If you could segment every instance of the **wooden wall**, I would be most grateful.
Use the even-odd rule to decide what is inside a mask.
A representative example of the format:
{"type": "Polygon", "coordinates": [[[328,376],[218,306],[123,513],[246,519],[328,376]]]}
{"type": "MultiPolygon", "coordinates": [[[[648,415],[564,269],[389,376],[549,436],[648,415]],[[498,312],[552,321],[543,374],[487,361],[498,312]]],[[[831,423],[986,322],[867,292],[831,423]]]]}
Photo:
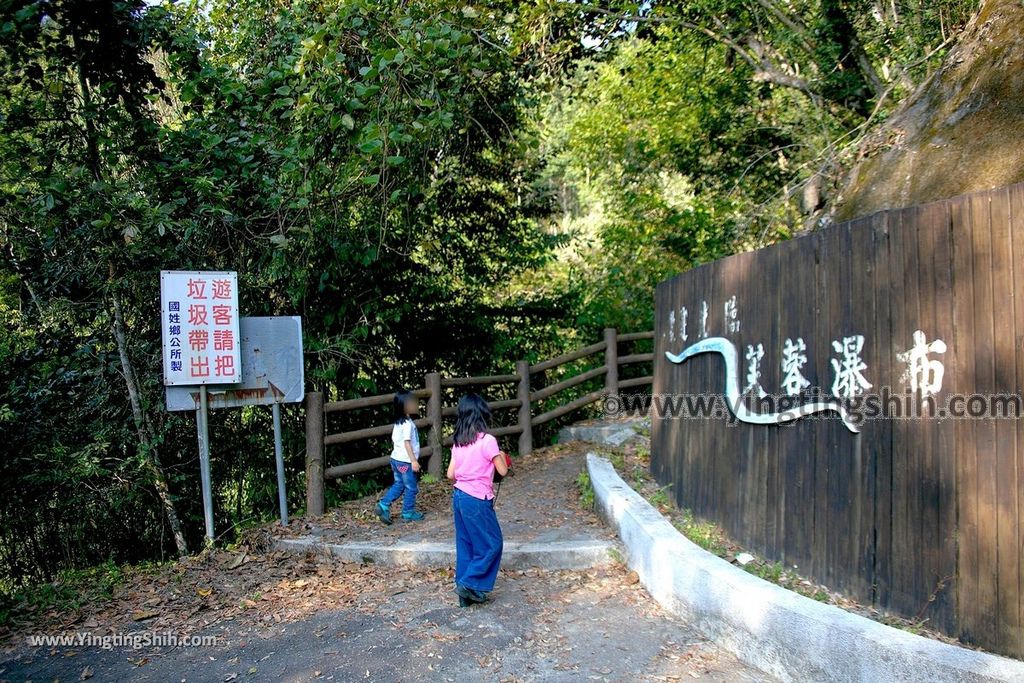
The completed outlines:
{"type": "MultiPolygon", "coordinates": [[[[1012,419],[873,419],[853,435],[838,418],[805,419],[789,426],[729,425],[727,419],[675,419],[654,415],[652,470],[659,482],[670,485],[677,504],[721,525],[739,543],[860,601],[909,618],[995,652],[1024,657],[1024,528],[1024,421],[1012,419]]],[[[908,384],[898,355],[911,347],[915,329],[946,343],[946,353],[930,355],[944,364],[945,376],[935,404],[941,409],[953,394],[1004,392],[1018,394],[1024,384],[1024,184],[912,208],[879,213],[754,252],[736,255],[689,271],[657,286],[654,395],[723,393],[724,362],[719,354],[702,354],[675,365],[664,354],[679,352],[699,339],[701,302],[708,303],[707,335],[728,337],[738,349],[741,386],[746,378],[746,345],[764,345],[760,383],[770,394],[782,394],[782,350],[787,338],[805,340],[808,360],[802,374],[825,395],[832,393],[834,340],[863,334],[864,375],[875,393],[886,387],[904,399],[908,384]],[[728,330],[724,306],[735,295],[739,330],[728,330]],[[680,311],[687,308],[687,341],[680,340],[680,311]]]]}

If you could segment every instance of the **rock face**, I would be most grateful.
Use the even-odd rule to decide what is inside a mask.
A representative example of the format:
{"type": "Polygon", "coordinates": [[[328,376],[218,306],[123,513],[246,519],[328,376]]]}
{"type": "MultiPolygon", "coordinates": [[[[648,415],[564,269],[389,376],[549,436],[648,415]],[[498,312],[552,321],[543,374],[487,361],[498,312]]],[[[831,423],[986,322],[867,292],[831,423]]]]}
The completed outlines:
{"type": "Polygon", "coordinates": [[[1020,0],[986,0],[938,72],[918,89],[884,125],[861,146],[860,156],[842,183],[833,211],[835,220],[844,220],[891,208],[899,208],[1024,181],[1024,3],[1020,0]]]}

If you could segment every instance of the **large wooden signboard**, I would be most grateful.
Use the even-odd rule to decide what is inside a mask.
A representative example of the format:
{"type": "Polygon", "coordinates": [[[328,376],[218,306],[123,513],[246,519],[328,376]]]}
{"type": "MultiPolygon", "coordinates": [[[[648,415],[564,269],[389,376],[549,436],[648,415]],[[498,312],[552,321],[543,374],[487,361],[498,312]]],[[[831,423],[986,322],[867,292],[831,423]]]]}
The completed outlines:
{"type": "Polygon", "coordinates": [[[1024,373],[1024,185],[876,215],[694,269],[659,285],[656,296],[654,401],[684,396],[741,394],[742,402],[719,401],[708,414],[676,418],[654,405],[652,471],[682,506],[721,525],[740,543],[878,609],[893,611],[994,651],[1024,657],[1024,572],[1024,426],[1019,418],[1024,373]]]}

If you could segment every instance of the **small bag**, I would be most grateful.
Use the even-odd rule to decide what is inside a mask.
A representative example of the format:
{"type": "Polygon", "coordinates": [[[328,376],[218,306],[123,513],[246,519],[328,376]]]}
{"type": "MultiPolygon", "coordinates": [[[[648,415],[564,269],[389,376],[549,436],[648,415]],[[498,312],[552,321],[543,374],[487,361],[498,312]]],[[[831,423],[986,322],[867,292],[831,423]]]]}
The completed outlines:
{"type": "MultiPolygon", "coordinates": [[[[505,476],[512,476],[511,466],[512,468],[512,462],[510,456],[507,454],[503,454],[505,459],[506,465],[508,468],[508,474],[505,476]]],[[[493,476],[493,482],[499,483],[506,477],[502,475],[495,469],[493,476]]]]}

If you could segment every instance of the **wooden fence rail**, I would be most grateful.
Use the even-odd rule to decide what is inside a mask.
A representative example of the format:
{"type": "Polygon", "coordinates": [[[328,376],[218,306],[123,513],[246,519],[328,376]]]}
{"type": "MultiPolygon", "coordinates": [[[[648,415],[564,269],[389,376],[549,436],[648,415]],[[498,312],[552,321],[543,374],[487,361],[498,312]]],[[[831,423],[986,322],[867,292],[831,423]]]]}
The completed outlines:
{"type": "MultiPolygon", "coordinates": [[[[443,436],[443,421],[456,415],[457,407],[443,405],[443,390],[450,388],[516,385],[516,398],[488,402],[492,411],[516,410],[516,424],[492,429],[490,433],[497,437],[518,435],[518,454],[527,455],[533,451],[533,428],[559,418],[627,388],[641,387],[652,383],[651,375],[619,381],[619,366],[653,362],[653,352],[618,356],[618,344],[653,339],[653,331],[618,335],[614,328],[607,328],[602,341],[532,365],[526,360],[517,361],[514,374],[468,377],[443,377],[438,373],[429,373],[424,378],[424,386],[412,391],[417,397],[427,399],[426,415],[416,421],[417,428],[427,428],[427,445],[421,449],[420,458],[426,460],[428,473],[441,477],[442,448],[453,445],[453,438],[443,436]],[[544,387],[531,389],[531,377],[543,372],[603,352],[605,358],[602,365],[544,387]],[[586,394],[534,417],[530,405],[600,377],[604,377],[604,388],[586,394]]],[[[325,447],[387,436],[392,430],[391,423],[326,435],[326,415],[386,405],[392,401],[394,393],[327,402],[319,391],[306,394],[307,515],[321,515],[324,511],[324,481],[389,466],[390,455],[324,468],[325,447]]]]}

